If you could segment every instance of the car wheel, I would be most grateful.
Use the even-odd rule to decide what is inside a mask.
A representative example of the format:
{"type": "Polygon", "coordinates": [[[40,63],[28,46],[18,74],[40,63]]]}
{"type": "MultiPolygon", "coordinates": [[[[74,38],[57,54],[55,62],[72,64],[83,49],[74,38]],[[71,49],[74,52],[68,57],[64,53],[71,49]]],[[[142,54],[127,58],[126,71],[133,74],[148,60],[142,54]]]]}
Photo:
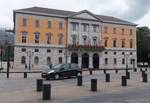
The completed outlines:
{"type": "Polygon", "coordinates": [[[59,75],[57,73],[55,76],[55,79],[59,79],[59,75]]]}
{"type": "Polygon", "coordinates": [[[79,72],[78,71],[76,76],[81,76],[81,73],[79,72]]]}

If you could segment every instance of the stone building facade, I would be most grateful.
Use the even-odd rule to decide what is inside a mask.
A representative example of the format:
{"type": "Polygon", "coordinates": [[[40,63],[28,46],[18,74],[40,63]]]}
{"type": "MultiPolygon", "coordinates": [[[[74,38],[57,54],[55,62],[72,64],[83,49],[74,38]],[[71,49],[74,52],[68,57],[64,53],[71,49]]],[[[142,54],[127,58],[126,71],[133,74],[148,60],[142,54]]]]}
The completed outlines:
{"type": "Polygon", "coordinates": [[[77,63],[80,67],[85,68],[111,68],[109,69],[116,68],[127,68],[125,67],[131,68],[136,67],[136,60],[137,62],[136,53],[136,24],[113,17],[107,16],[97,15],[85,10],[79,12],[75,12],[60,10],[44,8],[36,7],[21,9],[14,11],[15,38],[15,54],[14,58],[15,62],[15,66],[20,68],[27,64],[30,69],[31,69],[37,66],[43,65],[65,63],[77,63]]]}

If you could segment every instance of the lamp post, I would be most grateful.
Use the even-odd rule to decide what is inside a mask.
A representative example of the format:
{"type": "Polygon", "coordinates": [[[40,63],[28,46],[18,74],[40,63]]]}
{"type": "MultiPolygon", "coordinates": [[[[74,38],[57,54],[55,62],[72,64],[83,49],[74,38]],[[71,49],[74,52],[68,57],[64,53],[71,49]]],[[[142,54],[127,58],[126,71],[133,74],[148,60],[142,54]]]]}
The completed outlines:
{"type": "Polygon", "coordinates": [[[29,50],[27,53],[27,56],[29,56],[29,64],[28,67],[29,65],[29,70],[31,70],[31,58],[33,54],[33,52],[29,50]]]}
{"type": "Polygon", "coordinates": [[[3,48],[1,44],[1,71],[3,69],[2,65],[2,61],[3,57],[2,59],[3,55],[3,48]]]}
{"type": "Polygon", "coordinates": [[[128,60],[129,54],[124,54],[126,61],[126,72],[128,69],[128,60]]]}

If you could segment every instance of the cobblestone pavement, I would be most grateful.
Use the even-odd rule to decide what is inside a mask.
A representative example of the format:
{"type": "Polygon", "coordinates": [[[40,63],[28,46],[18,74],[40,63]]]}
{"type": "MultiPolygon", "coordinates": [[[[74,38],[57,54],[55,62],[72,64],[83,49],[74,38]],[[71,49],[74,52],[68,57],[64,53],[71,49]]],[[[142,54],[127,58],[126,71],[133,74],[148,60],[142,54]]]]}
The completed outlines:
{"type": "Polygon", "coordinates": [[[40,92],[36,92],[36,79],[40,78],[40,74],[36,74],[34,73],[28,74],[28,78],[26,79],[23,78],[23,74],[10,74],[10,78],[8,79],[6,78],[6,74],[0,74],[0,103],[92,103],[90,102],[97,103],[148,103],[150,95],[149,90],[150,92],[150,82],[146,83],[140,82],[142,81],[140,72],[131,72],[131,78],[128,82],[128,86],[126,87],[122,87],[121,84],[121,75],[125,75],[125,71],[120,72],[116,75],[114,71],[109,71],[109,72],[111,76],[111,82],[106,84],[105,80],[105,76],[103,72],[104,71],[96,71],[91,75],[90,76],[88,72],[84,72],[83,75],[83,86],[80,87],[76,86],[76,82],[77,82],[75,78],[70,79],[60,80],[46,81],[52,84],[52,99],[47,101],[43,101],[42,98],[42,93],[40,92]],[[97,78],[98,80],[98,91],[96,92],[91,92],[90,89],[90,82],[91,78],[97,78]]]}

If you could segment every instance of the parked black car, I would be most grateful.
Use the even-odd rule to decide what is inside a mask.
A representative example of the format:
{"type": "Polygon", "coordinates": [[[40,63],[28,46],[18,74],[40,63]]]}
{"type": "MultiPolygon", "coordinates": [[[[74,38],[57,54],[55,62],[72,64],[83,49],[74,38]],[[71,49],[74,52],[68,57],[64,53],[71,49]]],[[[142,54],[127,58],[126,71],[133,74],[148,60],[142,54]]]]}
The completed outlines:
{"type": "Polygon", "coordinates": [[[67,77],[77,76],[81,75],[81,70],[78,65],[79,64],[70,63],[66,63],[68,64],[59,64],[52,67],[53,68],[49,70],[42,73],[42,78],[49,79],[61,79],[67,77]]]}

